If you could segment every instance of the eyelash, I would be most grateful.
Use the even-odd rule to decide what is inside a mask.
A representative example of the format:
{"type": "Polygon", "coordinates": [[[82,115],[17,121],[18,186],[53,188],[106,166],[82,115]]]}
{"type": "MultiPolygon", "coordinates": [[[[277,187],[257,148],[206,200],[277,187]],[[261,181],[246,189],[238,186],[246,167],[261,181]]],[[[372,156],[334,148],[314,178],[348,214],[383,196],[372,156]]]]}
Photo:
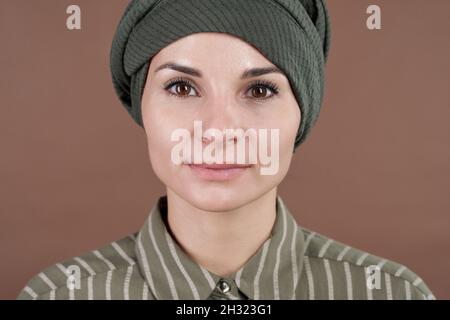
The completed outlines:
{"type": "MultiPolygon", "coordinates": [[[[269,97],[263,98],[253,98],[256,100],[267,100],[272,98],[276,96],[279,92],[279,87],[274,83],[270,81],[266,80],[255,80],[248,85],[245,92],[247,92],[254,87],[264,87],[269,89],[273,93],[269,97]]],[[[177,77],[168,81],[164,84],[164,88],[169,94],[182,99],[190,97],[190,95],[184,96],[173,93],[168,89],[177,84],[181,84],[186,85],[195,89],[195,85],[189,80],[181,77],[177,77]]]]}

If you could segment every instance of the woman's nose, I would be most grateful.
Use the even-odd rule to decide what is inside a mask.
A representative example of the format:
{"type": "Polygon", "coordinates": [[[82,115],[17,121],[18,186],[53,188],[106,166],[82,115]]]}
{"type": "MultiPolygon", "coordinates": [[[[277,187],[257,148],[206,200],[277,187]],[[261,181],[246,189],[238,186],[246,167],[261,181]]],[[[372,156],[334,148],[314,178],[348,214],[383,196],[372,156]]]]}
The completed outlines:
{"type": "Polygon", "coordinates": [[[242,123],[241,122],[243,118],[242,113],[243,111],[234,97],[230,96],[226,96],[222,94],[210,98],[205,104],[202,109],[200,113],[200,119],[196,119],[202,121],[203,128],[206,130],[210,128],[217,129],[221,131],[228,129],[241,128],[242,123]]]}

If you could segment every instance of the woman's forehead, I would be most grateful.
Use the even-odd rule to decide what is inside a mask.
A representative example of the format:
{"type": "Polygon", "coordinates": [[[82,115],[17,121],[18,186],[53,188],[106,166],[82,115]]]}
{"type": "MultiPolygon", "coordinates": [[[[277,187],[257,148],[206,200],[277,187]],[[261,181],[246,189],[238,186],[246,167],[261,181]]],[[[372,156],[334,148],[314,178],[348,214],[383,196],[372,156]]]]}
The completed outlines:
{"type": "Polygon", "coordinates": [[[274,66],[272,62],[268,59],[253,46],[245,41],[236,36],[227,33],[207,32],[202,32],[189,35],[181,38],[171,43],[162,49],[153,57],[152,62],[157,65],[171,61],[176,61],[181,64],[206,68],[210,67],[212,68],[221,67],[229,69],[237,68],[244,69],[254,67],[263,67],[274,66]]]}

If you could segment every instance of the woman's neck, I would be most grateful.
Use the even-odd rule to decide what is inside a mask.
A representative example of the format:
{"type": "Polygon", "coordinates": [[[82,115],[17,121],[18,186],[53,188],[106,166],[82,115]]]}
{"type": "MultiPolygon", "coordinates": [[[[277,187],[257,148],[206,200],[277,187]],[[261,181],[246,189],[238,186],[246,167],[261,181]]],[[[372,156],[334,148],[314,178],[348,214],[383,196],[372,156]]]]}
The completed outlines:
{"type": "Polygon", "coordinates": [[[276,218],[276,201],[277,191],[276,187],[261,197],[237,209],[225,212],[208,212],[194,207],[176,194],[171,189],[167,188],[168,211],[167,221],[170,232],[182,249],[196,262],[209,271],[223,277],[235,272],[251,258],[270,235],[276,218]]]}

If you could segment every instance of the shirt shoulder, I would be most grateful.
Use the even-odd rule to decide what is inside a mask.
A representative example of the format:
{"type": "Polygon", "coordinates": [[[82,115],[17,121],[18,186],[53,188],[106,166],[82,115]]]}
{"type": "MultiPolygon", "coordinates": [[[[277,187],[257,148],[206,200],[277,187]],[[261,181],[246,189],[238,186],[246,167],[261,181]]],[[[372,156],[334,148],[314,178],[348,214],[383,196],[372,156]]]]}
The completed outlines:
{"type": "Polygon", "coordinates": [[[76,294],[77,297],[89,299],[93,297],[95,291],[96,296],[100,295],[107,299],[107,294],[114,294],[114,282],[110,279],[125,279],[136,267],[135,240],[136,234],[132,234],[115,241],[114,241],[95,250],[90,251],[55,264],[48,267],[32,277],[21,291],[17,297],[18,300],[55,299],[73,299],[76,294]]]}
{"type": "Polygon", "coordinates": [[[415,273],[407,267],[395,261],[378,256],[343,243],[321,234],[299,226],[305,242],[305,254],[304,258],[306,283],[309,274],[309,282],[313,285],[312,278],[324,279],[328,284],[316,285],[316,295],[320,293],[319,287],[327,287],[322,290],[326,297],[324,298],[361,299],[436,299],[426,283],[415,273]]]}

